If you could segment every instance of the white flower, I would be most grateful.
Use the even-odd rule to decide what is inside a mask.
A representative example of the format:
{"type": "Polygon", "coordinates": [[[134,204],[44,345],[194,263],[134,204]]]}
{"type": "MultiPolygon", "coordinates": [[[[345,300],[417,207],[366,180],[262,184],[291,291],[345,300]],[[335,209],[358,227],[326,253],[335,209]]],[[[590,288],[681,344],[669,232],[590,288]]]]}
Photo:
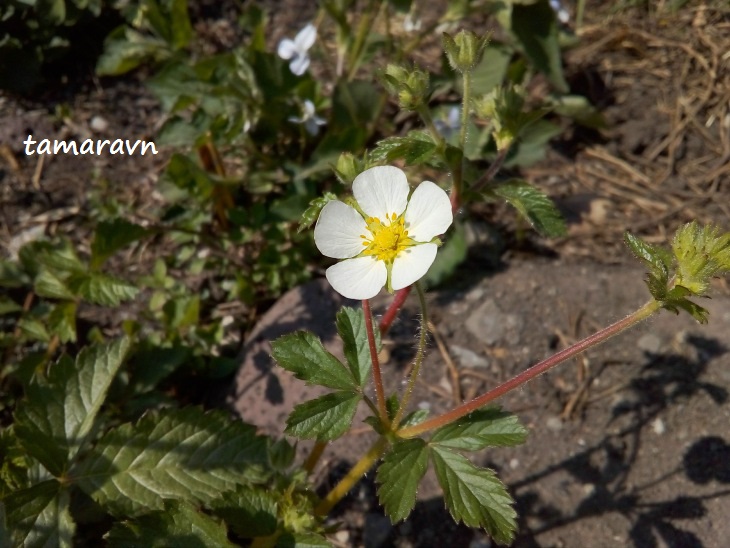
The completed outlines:
{"type": "Polygon", "coordinates": [[[315,245],[325,256],[344,260],[327,269],[326,277],[335,290],[347,298],[362,300],[372,298],[386,285],[389,291],[401,289],[412,284],[425,275],[435,258],[438,246],[434,239],[445,232],[451,224],[453,219],[450,201],[445,191],[432,182],[424,180],[409,197],[409,186],[404,172],[396,167],[382,166],[368,169],[356,177],[353,183],[353,192],[357,209],[337,200],[330,201],[322,209],[314,231],[315,245]]]}
{"type": "Polygon", "coordinates": [[[415,32],[420,31],[422,24],[421,20],[414,15],[408,13],[405,17],[403,23],[403,27],[406,32],[415,32]]]}
{"type": "Polygon", "coordinates": [[[438,119],[434,120],[434,124],[439,133],[447,140],[453,135],[459,133],[461,126],[461,108],[458,106],[452,106],[450,109],[446,120],[438,119]]]}
{"type": "Polygon", "coordinates": [[[316,115],[315,107],[312,101],[308,100],[305,100],[303,106],[303,113],[301,117],[289,117],[288,121],[305,125],[305,129],[312,135],[317,135],[319,131],[319,126],[325,125],[327,121],[316,115]]]}
{"type": "Polygon", "coordinates": [[[277,52],[282,59],[291,60],[290,65],[290,69],[295,75],[300,76],[305,73],[310,63],[310,58],[307,51],[313,46],[317,36],[317,31],[315,26],[310,23],[303,28],[296,36],[293,40],[285,38],[280,41],[277,52]]]}
{"type": "Polygon", "coordinates": [[[562,5],[561,0],[550,0],[550,5],[553,10],[556,14],[559,21],[564,24],[568,23],[570,19],[570,15],[568,11],[562,5]]]}

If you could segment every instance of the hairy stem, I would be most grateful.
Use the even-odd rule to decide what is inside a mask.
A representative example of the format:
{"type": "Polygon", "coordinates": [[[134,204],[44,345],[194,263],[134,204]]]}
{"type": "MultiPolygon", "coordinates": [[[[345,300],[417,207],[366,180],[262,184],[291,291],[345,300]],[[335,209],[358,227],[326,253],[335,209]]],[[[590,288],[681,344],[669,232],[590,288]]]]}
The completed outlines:
{"type": "Polygon", "coordinates": [[[375,341],[371,310],[369,300],[366,299],[362,301],[366,329],[371,357],[373,377],[380,419],[385,424],[389,423],[384,392],[376,342],[375,341]]]}
{"type": "Polygon", "coordinates": [[[341,500],[360,479],[375,463],[382,455],[387,447],[388,443],[385,437],[380,437],[368,451],[355,465],[348,473],[326,496],[315,509],[315,515],[326,515],[333,508],[335,504],[341,500]]]}
{"type": "Polygon", "coordinates": [[[380,324],[380,329],[381,335],[385,335],[387,333],[395,319],[401,307],[402,307],[411,291],[412,286],[408,286],[397,291],[394,298],[382,318],[380,324]]]}
{"type": "Polygon", "coordinates": [[[528,369],[502,384],[482,395],[442,415],[413,426],[404,428],[398,432],[399,437],[410,438],[453,422],[480,408],[550,369],[566,360],[579,354],[591,347],[606,341],[613,336],[633,326],[647,318],[660,309],[662,303],[652,300],[630,315],[544,360],[534,365],[528,369]]]}
{"type": "Polygon", "coordinates": [[[396,430],[406,410],[413,392],[416,382],[418,378],[425,353],[428,319],[424,290],[418,281],[415,285],[419,299],[421,310],[421,316],[419,332],[419,341],[415,361],[409,377],[407,387],[403,397],[400,402],[398,411],[393,420],[392,429],[396,430]]]}
{"type": "Polygon", "coordinates": [[[470,190],[473,192],[477,192],[486,186],[494,177],[501,168],[506,158],[509,148],[506,147],[498,151],[497,157],[495,159],[484,174],[471,186],[470,190]]]}
{"type": "Polygon", "coordinates": [[[312,473],[316,465],[324,451],[328,443],[329,442],[323,441],[316,441],[312,449],[304,463],[303,466],[308,475],[312,473]]]}

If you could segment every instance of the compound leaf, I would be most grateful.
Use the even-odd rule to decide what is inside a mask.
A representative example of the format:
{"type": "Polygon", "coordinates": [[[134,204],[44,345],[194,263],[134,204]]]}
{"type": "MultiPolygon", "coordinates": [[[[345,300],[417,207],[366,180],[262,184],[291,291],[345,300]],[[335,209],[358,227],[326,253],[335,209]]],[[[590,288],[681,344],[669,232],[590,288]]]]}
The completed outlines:
{"type": "Polygon", "coordinates": [[[70,475],[78,486],[113,514],[131,515],[146,510],[164,510],[163,499],[175,499],[192,502],[204,502],[212,500],[240,484],[263,479],[263,466],[267,461],[266,438],[256,435],[255,427],[230,419],[223,411],[205,412],[197,407],[146,414],[135,424],[123,424],[107,432],[83,461],[71,469],[70,475]]]}
{"type": "MultiPolygon", "coordinates": [[[[337,314],[336,319],[337,330],[344,343],[344,354],[348,365],[359,386],[363,387],[367,381],[370,373],[372,363],[363,310],[344,306],[337,314]]],[[[380,336],[379,329],[374,329],[376,348],[380,350],[380,336]]]]}
{"type": "Polygon", "coordinates": [[[550,237],[557,237],[566,234],[566,226],[564,220],[550,198],[533,186],[522,180],[512,179],[494,188],[494,193],[503,198],[519,212],[540,234],[550,237]]]}

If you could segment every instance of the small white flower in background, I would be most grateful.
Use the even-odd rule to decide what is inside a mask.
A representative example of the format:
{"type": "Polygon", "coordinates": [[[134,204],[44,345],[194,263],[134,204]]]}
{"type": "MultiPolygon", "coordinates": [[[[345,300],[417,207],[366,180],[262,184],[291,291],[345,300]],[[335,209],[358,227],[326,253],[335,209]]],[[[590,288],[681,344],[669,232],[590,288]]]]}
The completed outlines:
{"type": "Polygon", "coordinates": [[[449,109],[447,120],[439,119],[434,120],[434,124],[439,133],[447,140],[453,135],[459,133],[461,126],[461,107],[457,106],[454,106],[449,109]]]}
{"type": "Polygon", "coordinates": [[[567,24],[570,19],[570,15],[568,11],[563,6],[561,0],[550,0],[550,5],[553,10],[557,15],[558,20],[563,24],[567,24]]]}
{"type": "Polygon", "coordinates": [[[403,27],[406,32],[415,32],[420,31],[422,24],[421,20],[415,16],[411,13],[408,13],[405,17],[403,24],[403,27]]]}
{"type": "Polygon", "coordinates": [[[290,69],[295,75],[300,76],[305,73],[310,63],[310,59],[308,52],[315,42],[317,35],[316,27],[310,23],[303,28],[296,36],[293,40],[285,38],[280,41],[277,52],[280,57],[285,60],[290,60],[290,69]]]}
{"type": "Polygon", "coordinates": [[[288,118],[288,121],[300,124],[304,124],[306,131],[312,135],[317,135],[319,131],[319,127],[325,125],[326,121],[317,115],[315,109],[313,102],[309,100],[305,100],[303,106],[303,113],[301,117],[292,116],[288,118]]]}
{"type": "Polygon", "coordinates": [[[390,292],[407,287],[424,276],[435,259],[438,246],[433,240],[446,231],[453,221],[450,199],[446,192],[432,182],[424,181],[409,195],[410,189],[404,172],[397,167],[381,166],[369,169],[357,176],[353,183],[353,194],[359,210],[338,200],[329,201],[322,209],[314,231],[315,245],[326,256],[343,260],[327,269],[326,277],[335,290],[347,298],[362,300],[373,298],[385,285],[390,292]]]}

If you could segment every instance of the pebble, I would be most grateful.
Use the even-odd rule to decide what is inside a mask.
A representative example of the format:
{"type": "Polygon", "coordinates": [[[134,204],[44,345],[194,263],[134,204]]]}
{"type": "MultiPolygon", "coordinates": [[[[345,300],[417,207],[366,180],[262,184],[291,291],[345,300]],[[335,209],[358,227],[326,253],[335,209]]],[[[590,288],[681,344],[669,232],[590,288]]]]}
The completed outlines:
{"type": "Polygon", "coordinates": [[[89,125],[90,129],[95,132],[99,133],[103,133],[108,129],[109,125],[106,119],[98,115],[96,115],[91,118],[89,125]]]}
{"type": "Polygon", "coordinates": [[[656,418],[652,423],[652,429],[656,435],[661,435],[665,433],[666,429],[665,425],[662,419],[660,418],[656,418]]]}
{"type": "Polygon", "coordinates": [[[563,422],[558,416],[554,416],[547,419],[546,424],[547,428],[553,431],[559,431],[563,429],[563,422]]]}
{"type": "Polygon", "coordinates": [[[638,348],[646,352],[653,354],[658,354],[662,347],[663,346],[663,342],[660,337],[653,333],[647,333],[640,337],[637,343],[638,348]]]}
{"type": "Polygon", "coordinates": [[[514,314],[506,314],[501,311],[497,305],[494,299],[488,299],[470,314],[465,323],[467,330],[476,338],[480,341],[489,345],[493,345],[502,340],[506,341],[509,345],[517,345],[520,340],[520,332],[523,323],[520,317],[514,314]]]}
{"type": "Polygon", "coordinates": [[[487,368],[490,364],[488,359],[467,348],[456,345],[451,345],[449,349],[451,353],[457,360],[462,367],[473,368],[487,368]]]}

